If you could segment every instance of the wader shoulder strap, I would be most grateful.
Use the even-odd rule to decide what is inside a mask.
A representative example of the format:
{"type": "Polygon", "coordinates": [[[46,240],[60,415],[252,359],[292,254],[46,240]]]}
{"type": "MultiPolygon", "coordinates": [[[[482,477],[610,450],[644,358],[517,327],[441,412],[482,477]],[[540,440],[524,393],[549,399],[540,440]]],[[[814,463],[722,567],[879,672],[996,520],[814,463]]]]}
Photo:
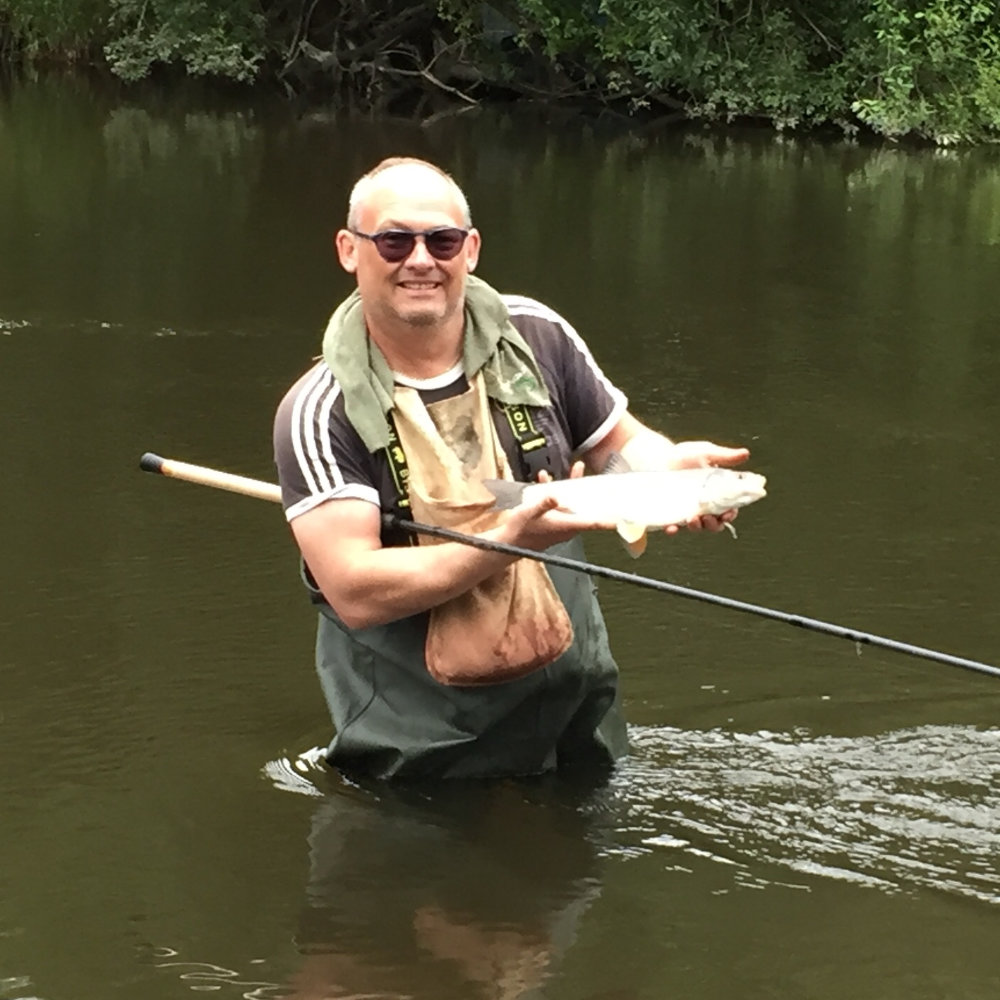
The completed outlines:
{"type": "Polygon", "coordinates": [[[546,471],[551,473],[552,465],[549,445],[544,433],[536,428],[528,406],[521,404],[503,404],[503,411],[521,453],[522,462],[529,474],[529,481],[535,482],[540,471],[546,471]]]}
{"type": "MultiPolygon", "coordinates": [[[[408,490],[409,470],[405,454],[400,442],[391,411],[387,414],[389,445],[384,449],[396,496],[390,513],[399,520],[413,520],[408,490]]],[[[401,533],[401,544],[415,545],[419,542],[415,533],[401,533]]]]}
{"type": "Polygon", "coordinates": [[[393,513],[404,519],[411,519],[409,494],[408,489],[409,470],[404,452],[390,411],[387,415],[387,419],[390,443],[385,449],[389,467],[396,493],[393,513]]]}

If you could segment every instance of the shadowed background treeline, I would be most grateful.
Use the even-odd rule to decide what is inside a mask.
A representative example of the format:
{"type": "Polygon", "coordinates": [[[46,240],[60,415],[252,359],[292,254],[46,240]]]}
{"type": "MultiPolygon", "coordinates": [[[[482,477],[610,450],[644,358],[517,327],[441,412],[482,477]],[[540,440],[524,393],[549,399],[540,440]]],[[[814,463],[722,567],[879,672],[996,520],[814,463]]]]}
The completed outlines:
{"type": "Polygon", "coordinates": [[[152,74],[186,74],[276,87],[291,95],[348,102],[365,110],[433,113],[441,109],[498,100],[561,102],[657,121],[685,119],[724,124],[743,117],[779,128],[832,127],[850,135],[862,130],[891,138],[908,136],[946,145],[990,140],[1000,131],[1000,7],[988,0],[703,0],[390,0],[373,6],[362,0],[174,0],[0,0],[0,56],[6,62],[67,62],[98,67],[131,84],[152,74]]]}

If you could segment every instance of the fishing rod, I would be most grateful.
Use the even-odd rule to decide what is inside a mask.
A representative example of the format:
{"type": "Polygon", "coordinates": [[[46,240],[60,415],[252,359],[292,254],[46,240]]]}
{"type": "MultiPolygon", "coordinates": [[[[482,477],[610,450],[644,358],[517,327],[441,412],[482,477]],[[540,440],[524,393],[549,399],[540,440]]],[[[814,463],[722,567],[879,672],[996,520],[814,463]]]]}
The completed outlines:
{"type": "MultiPolygon", "coordinates": [[[[793,626],[850,640],[857,645],[868,645],[1000,677],[1000,667],[808,617],[745,602],[585,561],[524,548],[463,533],[449,529],[407,520],[390,514],[382,514],[383,525],[464,544],[480,549],[533,560],[551,565],[735,610],[786,623],[793,626]]],[[[140,459],[141,470],[274,502],[281,502],[280,488],[275,484],[166,458],[147,452],[140,459]]]]}

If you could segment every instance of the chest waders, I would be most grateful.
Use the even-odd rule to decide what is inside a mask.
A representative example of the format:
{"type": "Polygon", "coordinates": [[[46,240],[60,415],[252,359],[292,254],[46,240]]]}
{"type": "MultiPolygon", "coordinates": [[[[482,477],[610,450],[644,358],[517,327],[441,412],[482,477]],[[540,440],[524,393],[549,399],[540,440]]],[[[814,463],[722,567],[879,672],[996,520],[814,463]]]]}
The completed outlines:
{"type": "MultiPolygon", "coordinates": [[[[573,765],[606,764],[628,751],[625,726],[619,710],[618,675],[592,578],[579,572],[548,565],[546,569],[574,627],[570,649],[552,663],[516,680],[470,687],[440,684],[429,674],[424,658],[428,619],[426,612],[365,629],[348,629],[325,602],[320,604],[316,657],[318,675],[337,731],[328,749],[328,762],[343,770],[380,778],[476,777],[535,774],[573,765]]],[[[506,418],[531,478],[551,464],[546,436],[537,431],[526,407],[505,407],[506,418]]],[[[397,492],[394,514],[409,517],[406,458],[390,420],[390,446],[385,450],[397,492]]],[[[577,537],[547,550],[553,554],[584,559],[583,541],[577,537]]]]}

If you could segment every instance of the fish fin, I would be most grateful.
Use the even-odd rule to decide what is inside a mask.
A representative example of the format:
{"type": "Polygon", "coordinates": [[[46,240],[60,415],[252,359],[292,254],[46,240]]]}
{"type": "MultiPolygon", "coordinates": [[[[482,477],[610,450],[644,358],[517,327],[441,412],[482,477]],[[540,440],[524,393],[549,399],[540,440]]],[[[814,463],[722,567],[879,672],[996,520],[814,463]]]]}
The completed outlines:
{"type": "Polygon", "coordinates": [[[624,546],[629,555],[634,559],[636,559],[643,555],[647,547],[647,535],[643,534],[641,538],[636,543],[624,543],[624,546]]]}
{"type": "Polygon", "coordinates": [[[525,483],[505,480],[487,479],[482,481],[484,486],[496,497],[493,509],[513,509],[522,503],[524,491],[529,484],[525,483]]]}
{"type": "Polygon", "coordinates": [[[616,527],[617,532],[630,556],[637,558],[645,552],[647,545],[647,535],[645,526],[637,523],[626,521],[620,521],[616,527]]]}
{"type": "Polygon", "coordinates": [[[601,474],[614,474],[627,473],[633,471],[627,460],[619,452],[613,452],[609,455],[601,474]]]}

